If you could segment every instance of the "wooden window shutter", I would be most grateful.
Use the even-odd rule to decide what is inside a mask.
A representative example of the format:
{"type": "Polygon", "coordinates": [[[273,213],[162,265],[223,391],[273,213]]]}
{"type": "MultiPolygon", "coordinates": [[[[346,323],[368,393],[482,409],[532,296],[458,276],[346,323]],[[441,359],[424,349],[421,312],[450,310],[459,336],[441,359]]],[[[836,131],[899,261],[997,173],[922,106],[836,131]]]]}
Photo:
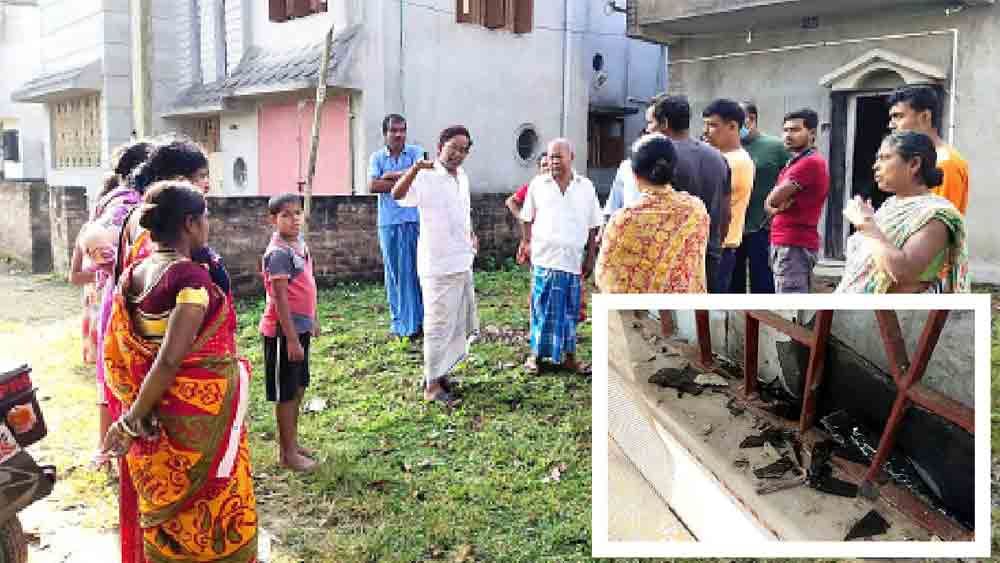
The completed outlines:
{"type": "Polygon", "coordinates": [[[288,16],[286,5],[286,0],[269,0],[269,20],[275,22],[283,22],[287,20],[288,16]]]}
{"type": "Polygon", "coordinates": [[[475,23],[477,24],[482,22],[482,5],[485,0],[456,0],[456,21],[459,23],[475,23]]]}
{"type": "Polygon", "coordinates": [[[296,18],[310,15],[311,11],[311,0],[287,0],[287,13],[289,18],[296,18]]]}
{"type": "Polygon", "coordinates": [[[484,24],[487,28],[494,29],[504,28],[506,24],[506,0],[485,0],[486,9],[485,12],[484,24]]]}
{"type": "Polygon", "coordinates": [[[513,0],[513,16],[514,22],[513,29],[514,33],[522,34],[531,32],[533,27],[533,14],[534,0],[513,0]]]}

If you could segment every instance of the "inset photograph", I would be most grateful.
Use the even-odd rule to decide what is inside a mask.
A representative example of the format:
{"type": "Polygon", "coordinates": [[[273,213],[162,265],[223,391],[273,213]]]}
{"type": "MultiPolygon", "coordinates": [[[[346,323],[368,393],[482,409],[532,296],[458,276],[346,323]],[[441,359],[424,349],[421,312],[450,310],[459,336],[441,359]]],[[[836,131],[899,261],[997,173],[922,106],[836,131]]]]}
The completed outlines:
{"type": "Polygon", "coordinates": [[[977,424],[977,393],[987,394],[988,374],[977,390],[976,310],[642,310],[607,310],[607,378],[596,377],[596,396],[607,396],[606,421],[599,421],[595,404],[594,556],[710,555],[715,556],[817,555],[978,556],[989,555],[989,511],[976,515],[976,497],[988,497],[988,423],[977,424]],[[607,440],[606,456],[598,443],[607,440]],[[606,498],[598,491],[606,482],[606,498]]]}

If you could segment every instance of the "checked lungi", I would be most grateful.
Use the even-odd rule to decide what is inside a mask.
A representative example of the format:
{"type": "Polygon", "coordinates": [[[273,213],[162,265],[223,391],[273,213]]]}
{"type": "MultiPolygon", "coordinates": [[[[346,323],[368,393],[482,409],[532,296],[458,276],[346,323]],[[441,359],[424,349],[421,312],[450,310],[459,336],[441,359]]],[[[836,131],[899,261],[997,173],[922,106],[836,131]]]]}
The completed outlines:
{"type": "Polygon", "coordinates": [[[533,278],[530,341],[532,354],[538,358],[549,358],[556,363],[562,363],[564,355],[576,353],[577,329],[580,307],[581,275],[542,267],[535,265],[533,269],[533,278]]]}

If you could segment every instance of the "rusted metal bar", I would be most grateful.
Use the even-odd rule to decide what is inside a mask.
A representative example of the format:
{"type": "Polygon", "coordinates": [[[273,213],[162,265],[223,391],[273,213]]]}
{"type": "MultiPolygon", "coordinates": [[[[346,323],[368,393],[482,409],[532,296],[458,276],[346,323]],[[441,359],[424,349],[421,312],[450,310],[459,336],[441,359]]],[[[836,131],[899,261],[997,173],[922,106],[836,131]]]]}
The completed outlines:
{"type": "Polygon", "coordinates": [[[699,353],[699,359],[703,367],[709,367],[713,365],[712,348],[709,319],[709,312],[706,310],[697,310],[695,313],[698,339],[699,353]]]}
{"type": "Polygon", "coordinates": [[[905,390],[899,390],[895,399],[885,428],[880,439],[877,451],[869,467],[864,476],[862,486],[873,484],[879,472],[889,453],[895,444],[895,439],[899,429],[899,425],[909,404],[905,390]]]}
{"type": "Polygon", "coordinates": [[[936,345],[947,319],[949,311],[945,310],[931,310],[929,314],[922,333],[904,386],[908,388],[922,379],[931,355],[936,345]]]}
{"type": "MultiPolygon", "coordinates": [[[[944,310],[931,310],[924,326],[913,361],[900,386],[877,450],[872,462],[865,475],[862,484],[862,491],[869,492],[873,490],[874,480],[890,452],[894,446],[900,423],[909,404],[909,391],[912,386],[920,381],[923,376],[931,355],[947,319],[948,311],[944,310]]],[[[936,410],[930,409],[936,414],[940,414],[936,410]]]]}
{"type": "Polygon", "coordinates": [[[759,321],[748,310],[745,314],[746,323],[745,334],[744,367],[744,397],[748,397],[757,392],[758,363],[759,345],[759,321]]]}
{"type": "Polygon", "coordinates": [[[957,425],[971,433],[975,433],[974,422],[974,410],[934,390],[927,387],[920,382],[911,386],[908,392],[908,397],[912,402],[957,425]]]}
{"type": "Polygon", "coordinates": [[[793,339],[807,346],[811,344],[813,335],[811,331],[801,325],[785,319],[774,313],[767,311],[758,311],[747,311],[747,314],[752,316],[761,322],[787,335],[793,339]]]}
{"type": "Polygon", "coordinates": [[[816,406],[816,396],[822,382],[825,359],[825,355],[831,327],[833,310],[822,310],[817,312],[816,319],[811,341],[809,345],[810,349],[810,356],[805,378],[805,383],[803,395],[803,406],[799,422],[799,432],[803,433],[812,427],[815,416],[816,406]]]}
{"type": "Polygon", "coordinates": [[[876,310],[875,313],[889,364],[891,374],[895,381],[897,386],[901,385],[902,378],[909,368],[909,362],[904,341],[896,312],[891,310],[876,310]]]}
{"type": "MultiPolygon", "coordinates": [[[[904,488],[889,481],[879,487],[879,499],[899,510],[922,528],[946,541],[971,541],[973,534],[951,518],[930,507],[926,503],[904,488]]],[[[861,483],[868,468],[861,464],[854,463],[835,455],[830,460],[835,469],[834,476],[855,483],[861,483]]],[[[753,403],[747,403],[746,408],[756,416],[767,421],[777,428],[791,429],[793,424],[761,408],[753,403]]],[[[826,433],[814,427],[808,431],[799,435],[804,453],[808,454],[816,444],[830,438],[826,433]]],[[[738,393],[733,387],[725,390],[728,395],[738,398],[738,393]]]]}
{"type": "MultiPolygon", "coordinates": [[[[946,541],[967,541],[972,539],[972,534],[957,522],[929,506],[912,493],[890,481],[879,487],[879,500],[897,509],[921,527],[946,541]]],[[[860,482],[867,469],[864,465],[852,462],[833,455],[831,462],[835,469],[834,476],[855,483],[860,482]]],[[[818,442],[828,439],[824,432],[814,428],[801,436],[803,446],[809,451],[818,442]]]]}
{"type": "Polygon", "coordinates": [[[659,319],[661,327],[661,333],[664,338],[669,338],[674,335],[675,329],[672,315],[670,310],[659,310],[659,319]]]}

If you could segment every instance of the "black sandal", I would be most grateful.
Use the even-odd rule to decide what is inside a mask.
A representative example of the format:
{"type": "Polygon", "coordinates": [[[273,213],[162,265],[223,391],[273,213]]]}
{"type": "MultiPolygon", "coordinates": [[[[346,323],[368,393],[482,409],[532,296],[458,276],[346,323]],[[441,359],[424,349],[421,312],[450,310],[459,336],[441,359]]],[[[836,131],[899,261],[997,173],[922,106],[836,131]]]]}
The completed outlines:
{"type": "Polygon", "coordinates": [[[431,402],[441,402],[445,406],[449,408],[453,408],[461,403],[461,399],[453,396],[447,391],[441,391],[428,400],[431,402]]]}

